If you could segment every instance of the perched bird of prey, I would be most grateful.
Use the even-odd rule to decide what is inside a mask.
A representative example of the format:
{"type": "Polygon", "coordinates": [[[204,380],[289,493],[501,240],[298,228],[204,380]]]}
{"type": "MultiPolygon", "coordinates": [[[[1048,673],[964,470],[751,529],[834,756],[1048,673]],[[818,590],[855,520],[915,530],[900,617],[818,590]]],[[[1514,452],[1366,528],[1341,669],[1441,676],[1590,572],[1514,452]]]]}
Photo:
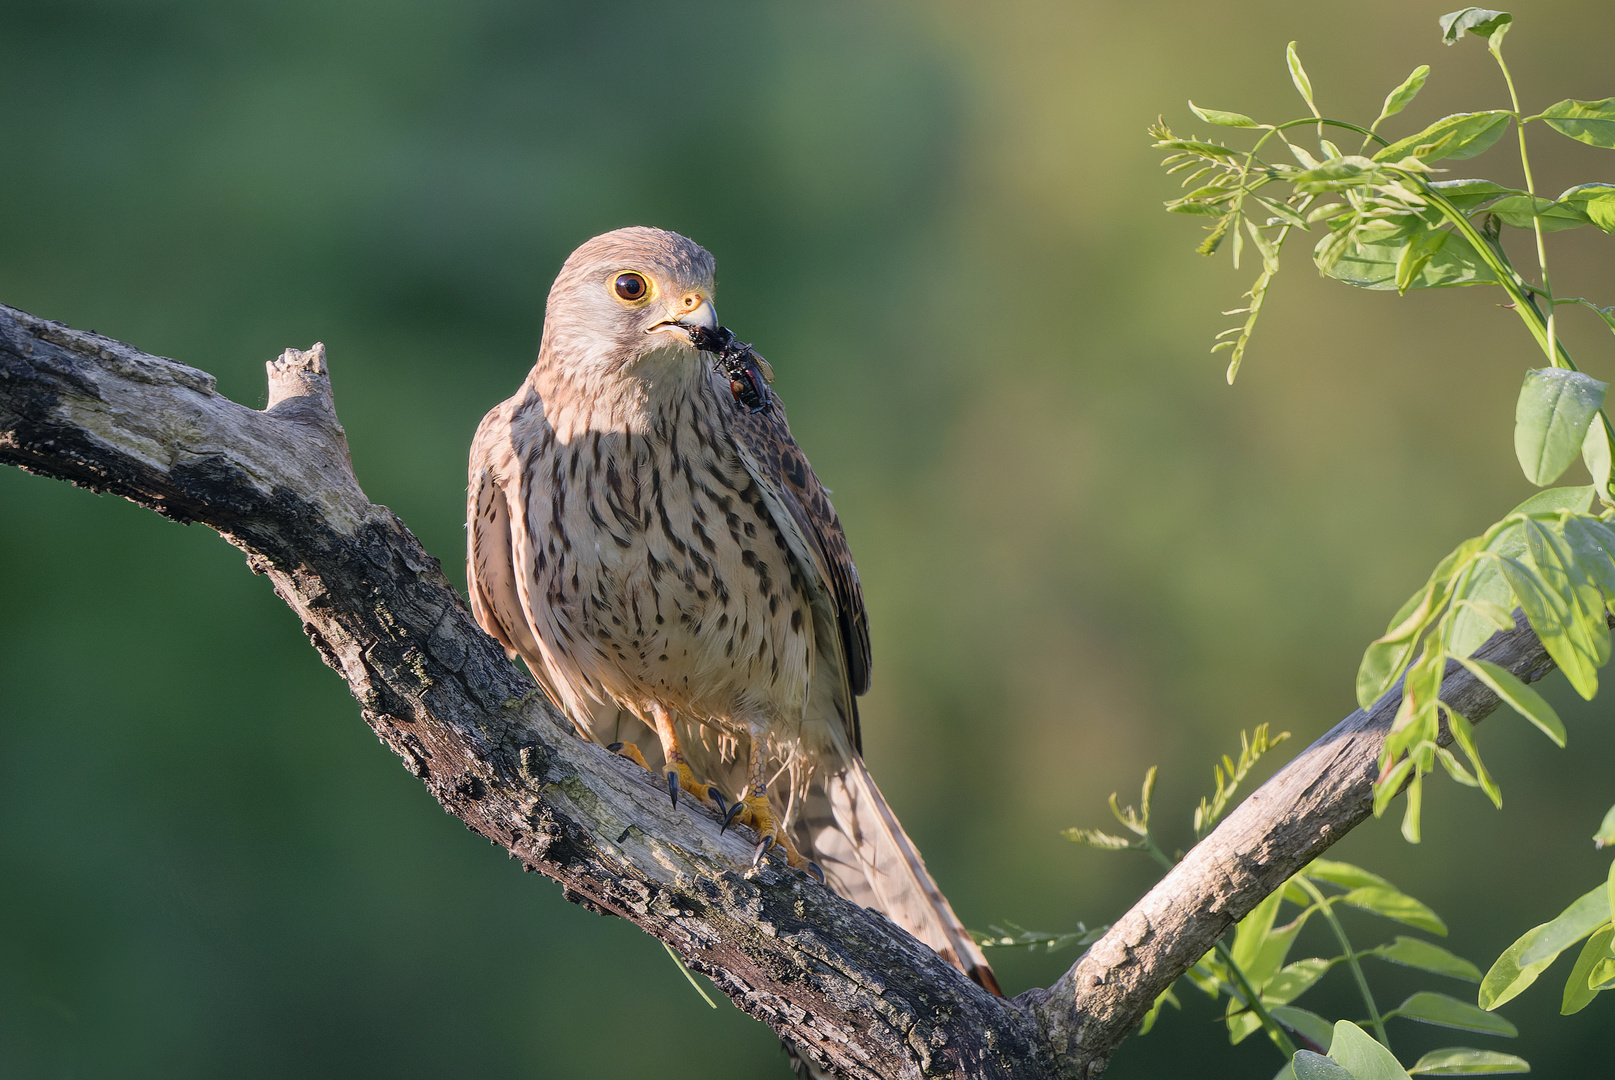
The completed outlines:
{"type": "Polygon", "coordinates": [[[791,437],[779,399],[720,370],[702,348],[715,338],[714,259],[696,243],[670,232],[636,226],[592,238],[569,257],[550,291],[538,360],[515,395],[488,413],[476,433],[469,467],[468,576],[472,609],[479,623],[527,667],[584,738],[616,748],[666,778],[675,805],[681,790],[758,832],[760,854],[778,842],[793,866],[813,865],[829,886],[852,901],[879,910],[995,993],[993,973],[931,877],[862,762],[856,697],[870,685],[870,641],[858,575],[829,497],[791,437]]]}

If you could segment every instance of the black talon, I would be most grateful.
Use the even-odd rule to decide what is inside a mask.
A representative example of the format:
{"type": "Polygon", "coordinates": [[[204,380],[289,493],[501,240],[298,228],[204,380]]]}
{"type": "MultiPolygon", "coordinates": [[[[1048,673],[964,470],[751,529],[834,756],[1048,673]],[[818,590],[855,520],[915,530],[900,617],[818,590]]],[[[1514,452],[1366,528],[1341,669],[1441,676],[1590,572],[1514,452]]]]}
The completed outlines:
{"type": "Polygon", "coordinates": [[[629,838],[632,827],[631,825],[623,830],[617,839],[617,843],[622,844],[629,838]]]}
{"type": "Polygon", "coordinates": [[[754,852],[754,857],[751,864],[754,869],[760,865],[764,857],[775,842],[772,835],[765,835],[759,842],[754,852]]]}
{"type": "Polygon", "coordinates": [[[825,876],[821,867],[815,862],[810,860],[806,864],[807,870],[816,877],[821,886],[825,884],[825,876]]]}
{"type": "Polygon", "coordinates": [[[725,813],[720,831],[720,835],[727,830],[745,807],[744,801],[736,801],[725,813]]]}
{"type": "Polygon", "coordinates": [[[717,809],[720,817],[725,817],[727,812],[727,804],[725,799],[719,790],[714,785],[709,785],[707,794],[717,805],[717,809]]]}
{"type": "Polygon", "coordinates": [[[622,749],[624,744],[621,742],[615,742],[606,746],[607,750],[614,753],[618,752],[622,749]]]}
{"type": "Polygon", "coordinates": [[[678,804],[678,797],[680,788],[678,774],[676,771],[668,771],[667,776],[669,793],[671,798],[673,807],[676,809],[678,804]]]}

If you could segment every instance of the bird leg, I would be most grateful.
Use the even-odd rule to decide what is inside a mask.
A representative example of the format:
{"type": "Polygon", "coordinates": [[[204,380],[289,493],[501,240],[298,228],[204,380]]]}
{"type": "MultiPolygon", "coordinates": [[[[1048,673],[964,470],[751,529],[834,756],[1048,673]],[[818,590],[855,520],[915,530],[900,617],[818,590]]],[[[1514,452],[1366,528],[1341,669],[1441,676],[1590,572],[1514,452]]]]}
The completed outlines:
{"type": "Polygon", "coordinates": [[[724,829],[733,821],[748,825],[756,831],[760,839],[757,854],[759,860],[773,843],[781,846],[791,866],[800,868],[806,865],[806,861],[789,838],[783,822],[775,812],[767,792],[767,775],[765,769],[766,737],[762,731],[754,728],[750,742],[748,786],[742,797],[725,817],[724,829]]]}
{"type": "Polygon", "coordinates": [[[669,793],[675,808],[678,802],[678,793],[681,788],[709,806],[716,806],[721,815],[726,809],[723,797],[716,786],[697,779],[687,762],[679,744],[671,713],[660,704],[651,704],[652,725],[663,747],[669,793]]]}

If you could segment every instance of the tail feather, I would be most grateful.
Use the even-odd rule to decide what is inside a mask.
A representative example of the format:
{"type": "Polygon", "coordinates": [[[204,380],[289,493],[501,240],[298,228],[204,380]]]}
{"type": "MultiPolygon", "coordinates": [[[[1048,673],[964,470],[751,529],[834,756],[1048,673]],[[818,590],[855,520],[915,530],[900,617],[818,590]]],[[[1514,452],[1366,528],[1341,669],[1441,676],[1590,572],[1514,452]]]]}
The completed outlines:
{"type": "Polygon", "coordinates": [[[992,993],[1002,993],[985,958],[944,897],[859,756],[850,752],[842,754],[841,768],[828,770],[821,780],[812,784],[798,819],[798,830],[835,892],[863,906],[879,910],[992,993]]]}

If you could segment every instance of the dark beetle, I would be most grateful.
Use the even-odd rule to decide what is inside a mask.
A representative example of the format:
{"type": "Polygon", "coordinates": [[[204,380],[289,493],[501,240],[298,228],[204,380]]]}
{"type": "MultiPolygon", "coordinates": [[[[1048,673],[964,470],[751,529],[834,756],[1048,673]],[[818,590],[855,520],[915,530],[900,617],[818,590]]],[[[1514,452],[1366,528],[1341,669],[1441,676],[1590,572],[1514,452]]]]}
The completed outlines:
{"type": "Polygon", "coordinates": [[[692,343],[699,349],[713,355],[716,368],[729,379],[730,389],[736,401],[752,413],[765,412],[771,405],[772,397],[763,374],[766,363],[752,348],[750,344],[738,341],[728,328],[720,326],[715,329],[692,325],[689,330],[692,343]]]}

